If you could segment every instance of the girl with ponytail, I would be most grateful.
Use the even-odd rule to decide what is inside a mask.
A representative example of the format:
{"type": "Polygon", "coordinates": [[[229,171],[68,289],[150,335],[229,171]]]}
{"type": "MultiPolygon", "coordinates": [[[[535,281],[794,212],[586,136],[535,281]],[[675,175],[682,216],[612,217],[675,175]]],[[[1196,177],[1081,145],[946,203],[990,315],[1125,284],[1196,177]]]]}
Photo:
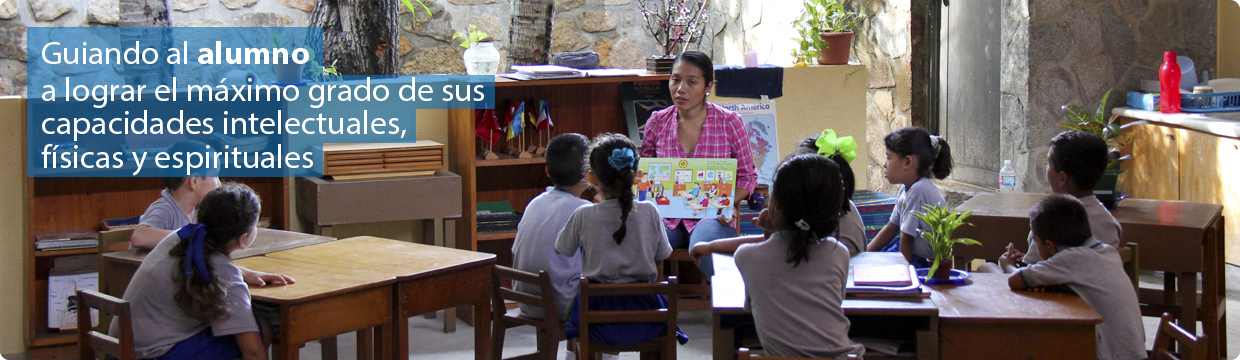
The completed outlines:
{"type": "MultiPolygon", "coordinates": [[[[571,257],[580,248],[582,255],[582,274],[593,283],[625,283],[654,281],[657,275],[656,263],[670,256],[672,249],[667,240],[666,229],[654,204],[649,202],[634,201],[633,184],[638,162],[637,151],[634,144],[624,135],[604,133],[594,139],[589,156],[589,171],[585,177],[599,192],[604,201],[577,208],[559,234],[555,246],[557,253],[571,257]]],[[[590,330],[590,337],[597,342],[610,345],[642,343],[666,333],[665,324],[634,323],[630,324],[606,324],[590,330]]],[[[615,296],[590,299],[591,310],[653,309],[664,306],[666,299],[659,296],[615,296]]],[[[570,302],[567,333],[569,339],[576,338],[578,331],[579,300],[570,302]]],[[[689,338],[682,337],[682,343],[689,338]]]]}
{"type": "Polygon", "coordinates": [[[252,314],[249,292],[240,269],[229,261],[229,254],[252,244],[257,232],[256,225],[261,207],[259,197],[245,184],[227,183],[205,195],[197,210],[199,223],[191,223],[172,233],[158,243],[141,264],[123,298],[131,303],[135,350],[138,358],[195,359],[266,359],[270,336],[264,336],[270,326],[252,314]]]}
{"type": "Polygon", "coordinates": [[[879,232],[868,246],[868,251],[901,252],[910,263],[918,267],[929,267],[934,254],[929,244],[919,233],[930,228],[913,214],[924,212],[924,205],[943,206],[947,203],[932,179],[944,179],[950,174],[953,166],[950,148],[946,140],[917,127],[905,127],[892,132],[883,138],[887,150],[884,171],[886,179],[892,184],[901,186],[896,205],[888,224],[879,232]]]}

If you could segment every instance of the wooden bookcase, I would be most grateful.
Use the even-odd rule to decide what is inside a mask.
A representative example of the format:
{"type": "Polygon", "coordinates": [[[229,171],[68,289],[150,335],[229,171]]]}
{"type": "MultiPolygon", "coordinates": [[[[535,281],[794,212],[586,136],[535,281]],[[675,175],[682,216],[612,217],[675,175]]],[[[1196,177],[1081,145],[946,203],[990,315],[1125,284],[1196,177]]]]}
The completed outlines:
{"type": "MultiPolygon", "coordinates": [[[[545,174],[545,158],[517,159],[501,154],[499,160],[483,160],[480,156],[482,148],[475,134],[475,111],[470,109],[449,110],[449,151],[451,155],[450,170],[462,177],[462,218],[457,223],[458,247],[462,249],[498,253],[500,264],[511,263],[509,250],[516,232],[477,233],[477,203],[504,200],[510,201],[514,209],[523,212],[530,201],[552,184],[545,174]]],[[[619,84],[625,82],[667,81],[669,75],[645,75],[639,76],[587,78],[552,80],[518,81],[497,77],[495,95],[498,107],[506,101],[547,100],[552,120],[556,124],[555,134],[575,132],[591,137],[600,133],[610,132],[627,134],[627,127],[619,93],[619,84]]],[[[506,142],[502,140],[494,146],[498,154],[506,142]]]]}
{"type": "MultiPolygon", "coordinates": [[[[84,229],[99,230],[103,219],[141,215],[151,202],[159,198],[163,185],[160,178],[27,178],[25,183],[24,196],[26,209],[25,230],[25,285],[27,289],[27,346],[32,350],[76,345],[76,331],[52,331],[47,328],[47,305],[48,275],[56,257],[98,253],[98,248],[60,251],[35,251],[34,234],[38,232],[84,229]]],[[[261,216],[271,218],[271,228],[288,229],[291,215],[288,210],[288,178],[225,178],[220,180],[242,182],[253,188],[263,201],[261,216]]]]}

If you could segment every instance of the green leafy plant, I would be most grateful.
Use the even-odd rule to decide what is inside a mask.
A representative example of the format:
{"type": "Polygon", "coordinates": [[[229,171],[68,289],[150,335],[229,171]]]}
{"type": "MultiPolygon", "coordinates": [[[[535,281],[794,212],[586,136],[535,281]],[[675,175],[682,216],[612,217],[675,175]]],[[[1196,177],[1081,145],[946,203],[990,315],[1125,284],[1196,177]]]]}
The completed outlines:
{"type": "Polygon", "coordinates": [[[856,28],[856,22],[865,18],[863,14],[848,10],[840,0],[804,0],[804,9],[799,19],[793,22],[794,27],[799,37],[793,39],[799,43],[793,51],[793,57],[809,63],[828,47],[826,43],[818,34],[822,32],[834,33],[839,32],[849,32],[856,28]]]}
{"type": "Polygon", "coordinates": [[[318,83],[336,81],[342,81],[342,77],[335,67],[338,60],[334,60],[330,66],[324,66],[316,61],[311,61],[311,75],[314,81],[318,83]]]}
{"type": "MultiPolygon", "coordinates": [[[[402,3],[409,9],[410,13],[416,13],[415,8],[411,0],[401,0],[402,3]]],[[[428,6],[424,4],[422,0],[412,0],[417,2],[422,8],[428,16],[433,16],[428,6]]]]}
{"type": "Polygon", "coordinates": [[[484,39],[489,35],[484,32],[478,31],[476,25],[470,24],[469,27],[470,30],[468,34],[460,32],[454,33],[452,40],[456,40],[458,38],[462,38],[464,39],[460,45],[461,46],[467,49],[472,47],[484,39]]]}
{"type": "Polygon", "coordinates": [[[960,214],[953,209],[944,206],[932,206],[928,204],[924,206],[925,213],[913,213],[914,216],[927,224],[929,231],[920,231],[921,236],[929,243],[934,254],[933,263],[927,275],[932,277],[941,264],[951,260],[953,246],[957,244],[974,245],[982,245],[978,241],[967,238],[953,238],[953,232],[962,225],[973,225],[963,221],[973,214],[971,210],[960,214]]]}
{"type": "Polygon", "coordinates": [[[1121,163],[1125,160],[1131,159],[1131,155],[1120,156],[1120,151],[1132,142],[1132,132],[1124,133],[1118,121],[1120,115],[1113,115],[1109,118],[1105,117],[1106,106],[1111,90],[1108,90],[1101,99],[1099,106],[1092,115],[1075,105],[1063,105],[1063,110],[1068,122],[1059,125],[1065,129],[1089,132],[1097,135],[1107,142],[1109,157],[1108,169],[1118,169],[1121,163]]]}

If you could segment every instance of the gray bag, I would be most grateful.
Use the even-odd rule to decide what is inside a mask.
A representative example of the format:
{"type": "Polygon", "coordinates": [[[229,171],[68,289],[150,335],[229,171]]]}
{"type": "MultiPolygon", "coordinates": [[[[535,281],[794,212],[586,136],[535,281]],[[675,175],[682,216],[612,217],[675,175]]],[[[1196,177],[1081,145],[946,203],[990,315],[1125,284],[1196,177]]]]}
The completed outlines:
{"type": "Polygon", "coordinates": [[[552,54],[551,65],[557,65],[564,66],[581,70],[598,69],[600,61],[598,53],[592,50],[580,50],[582,51],[562,52],[552,54]]]}

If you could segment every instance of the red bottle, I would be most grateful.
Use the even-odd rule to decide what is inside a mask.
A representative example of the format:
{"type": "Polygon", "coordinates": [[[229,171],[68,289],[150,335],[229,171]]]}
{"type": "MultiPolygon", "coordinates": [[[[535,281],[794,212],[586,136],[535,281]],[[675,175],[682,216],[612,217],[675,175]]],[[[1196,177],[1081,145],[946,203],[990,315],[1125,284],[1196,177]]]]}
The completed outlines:
{"type": "Polygon", "coordinates": [[[1159,75],[1161,86],[1161,91],[1159,99],[1160,107],[1162,113],[1177,113],[1181,112],[1180,86],[1181,80],[1181,70],[1177,62],[1177,54],[1174,52],[1164,52],[1164,63],[1161,68],[1159,75]]]}

